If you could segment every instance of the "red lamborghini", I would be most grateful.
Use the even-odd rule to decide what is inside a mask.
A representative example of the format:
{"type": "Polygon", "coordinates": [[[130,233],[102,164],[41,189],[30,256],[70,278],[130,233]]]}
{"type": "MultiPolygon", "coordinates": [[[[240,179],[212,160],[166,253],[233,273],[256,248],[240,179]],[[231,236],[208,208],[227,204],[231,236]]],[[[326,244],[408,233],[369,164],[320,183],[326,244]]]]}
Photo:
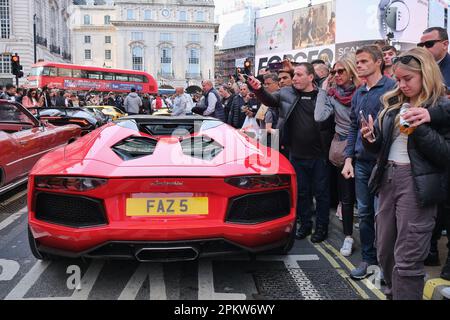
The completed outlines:
{"type": "Polygon", "coordinates": [[[122,118],[99,129],[69,145],[48,154],[39,161],[30,174],[28,199],[29,207],[29,241],[32,252],[38,259],[51,259],[57,256],[75,257],[136,259],[140,261],[166,261],[193,260],[198,257],[242,251],[257,252],[270,250],[279,254],[286,254],[294,244],[297,187],[295,172],[288,160],[272,149],[267,149],[217,119],[197,116],[174,117],[134,116],[122,118]]]}

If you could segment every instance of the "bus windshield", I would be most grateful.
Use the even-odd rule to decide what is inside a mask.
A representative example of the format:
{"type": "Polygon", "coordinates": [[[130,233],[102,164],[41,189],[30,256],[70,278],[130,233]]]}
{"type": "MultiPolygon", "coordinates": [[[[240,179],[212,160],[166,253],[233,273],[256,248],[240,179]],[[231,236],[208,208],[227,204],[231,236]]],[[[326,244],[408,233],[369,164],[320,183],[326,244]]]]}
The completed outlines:
{"type": "Polygon", "coordinates": [[[44,68],[42,67],[33,67],[31,71],[31,76],[41,76],[43,73],[44,68]]]}

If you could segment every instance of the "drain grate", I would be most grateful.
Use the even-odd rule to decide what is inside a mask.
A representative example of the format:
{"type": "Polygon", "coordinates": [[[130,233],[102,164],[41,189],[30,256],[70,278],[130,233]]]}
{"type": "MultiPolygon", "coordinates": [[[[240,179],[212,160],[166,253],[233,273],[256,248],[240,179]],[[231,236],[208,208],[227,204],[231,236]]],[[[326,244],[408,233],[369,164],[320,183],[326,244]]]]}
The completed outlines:
{"type": "Polygon", "coordinates": [[[254,275],[256,286],[260,295],[268,299],[275,300],[356,300],[361,298],[341,276],[329,269],[307,269],[294,269],[263,271],[257,271],[254,275]]]}
{"type": "Polygon", "coordinates": [[[9,214],[17,212],[23,209],[27,206],[27,196],[28,195],[24,194],[22,195],[16,199],[11,200],[9,199],[1,203],[0,204],[0,214],[9,214]]]}
{"type": "Polygon", "coordinates": [[[339,275],[336,271],[329,270],[306,268],[301,269],[304,273],[314,285],[315,289],[319,292],[322,297],[327,300],[357,300],[361,298],[354,290],[348,282],[339,275]]]}

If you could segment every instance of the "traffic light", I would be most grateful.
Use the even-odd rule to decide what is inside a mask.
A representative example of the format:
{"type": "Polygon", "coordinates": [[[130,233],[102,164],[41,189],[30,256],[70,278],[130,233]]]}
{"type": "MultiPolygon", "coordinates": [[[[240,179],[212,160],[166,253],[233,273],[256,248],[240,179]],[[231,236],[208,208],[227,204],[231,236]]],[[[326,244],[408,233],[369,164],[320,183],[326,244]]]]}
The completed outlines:
{"type": "Polygon", "coordinates": [[[23,77],[24,73],[22,71],[23,68],[20,63],[20,57],[16,54],[11,56],[11,66],[12,74],[19,78],[23,77]]]}
{"type": "Polygon", "coordinates": [[[242,68],[238,67],[235,69],[235,74],[234,76],[237,82],[238,80],[239,82],[239,74],[243,73],[242,72],[242,68]]]}
{"type": "Polygon", "coordinates": [[[252,65],[250,60],[248,58],[244,63],[244,73],[248,75],[251,75],[252,74],[251,69],[252,65]]]}

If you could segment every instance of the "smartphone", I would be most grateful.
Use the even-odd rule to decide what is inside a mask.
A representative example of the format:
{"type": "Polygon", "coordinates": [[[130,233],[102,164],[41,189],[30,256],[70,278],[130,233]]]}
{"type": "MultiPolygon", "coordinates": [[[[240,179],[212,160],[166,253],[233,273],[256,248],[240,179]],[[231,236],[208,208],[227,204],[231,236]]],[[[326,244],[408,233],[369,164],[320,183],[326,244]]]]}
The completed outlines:
{"type": "Polygon", "coordinates": [[[245,81],[248,81],[249,77],[250,76],[246,74],[242,74],[243,78],[244,76],[245,81]]]}
{"type": "Polygon", "coordinates": [[[362,110],[359,111],[361,121],[361,125],[364,126],[368,126],[368,121],[364,114],[362,110]]]}

